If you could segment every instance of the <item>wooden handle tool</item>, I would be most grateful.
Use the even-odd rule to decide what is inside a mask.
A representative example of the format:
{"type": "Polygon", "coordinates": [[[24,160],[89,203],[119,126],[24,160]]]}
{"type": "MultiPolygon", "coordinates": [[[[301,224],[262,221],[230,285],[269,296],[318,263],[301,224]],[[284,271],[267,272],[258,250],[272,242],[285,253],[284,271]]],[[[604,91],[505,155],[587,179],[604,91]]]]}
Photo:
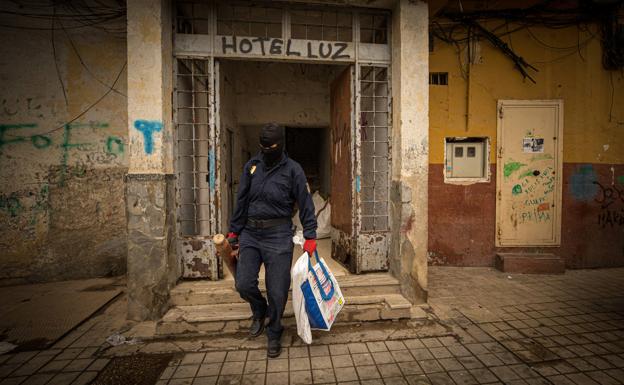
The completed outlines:
{"type": "Polygon", "coordinates": [[[216,234],[213,238],[217,253],[223,260],[231,273],[236,278],[236,270],[237,258],[233,255],[233,251],[231,246],[226,238],[223,234],[216,234]]]}

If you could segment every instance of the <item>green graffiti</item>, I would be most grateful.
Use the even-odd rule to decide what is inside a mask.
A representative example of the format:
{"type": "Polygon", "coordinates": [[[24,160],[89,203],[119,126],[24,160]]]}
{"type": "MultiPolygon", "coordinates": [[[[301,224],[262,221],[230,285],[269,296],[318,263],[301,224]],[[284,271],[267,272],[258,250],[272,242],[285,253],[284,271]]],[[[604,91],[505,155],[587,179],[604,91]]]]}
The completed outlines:
{"type": "Polygon", "coordinates": [[[15,217],[21,212],[23,208],[16,193],[12,193],[12,194],[8,196],[4,195],[0,195],[0,209],[5,211],[9,213],[11,217],[15,217]]]}
{"type": "Polygon", "coordinates": [[[124,143],[122,139],[118,137],[114,136],[109,136],[107,139],[106,145],[106,149],[109,154],[122,154],[124,151],[124,143]]]}
{"type": "Polygon", "coordinates": [[[14,143],[24,142],[28,138],[24,136],[19,136],[7,135],[12,137],[12,139],[6,139],[6,132],[10,130],[20,129],[27,128],[35,128],[38,126],[32,122],[27,124],[0,124],[0,154],[2,153],[2,149],[7,145],[14,143]]]}
{"type": "Polygon", "coordinates": [[[520,180],[521,178],[525,178],[530,176],[534,176],[533,171],[529,170],[519,175],[520,180]]]}
{"type": "Polygon", "coordinates": [[[624,175],[621,175],[617,177],[617,179],[618,183],[624,185],[624,175]]]}
{"type": "Polygon", "coordinates": [[[48,199],[49,195],[49,184],[44,184],[36,195],[35,203],[32,207],[31,214],[32,214],[30,222],[31,226],[35,224],[37,220],[37,213],[45,212],[50,208],[48,199]]]}
{"type": "Polygon", "coordinates": [[[45,136],[41,135],[34,135],[30,137],[32,143],[35,148],[40,149],[46,148],[50,146],[52,141],[51,140],[51,139],[45,136]]]}
{"type": "Polygon", "coordinates": [[[518,195],[518,194],[522,193],[522,189],[521,185],[517,184],[512,188],[512,194],[514,195],[518,195]]]}
{"type": "Polygon", "coordinates": [[[513,161],[515,162],[510,162],[505,164],[504,167],[504,175],[505,177],[509,177],[512,173],[520,169],[522,167],[527,165],[525,164],[513,161]]]}

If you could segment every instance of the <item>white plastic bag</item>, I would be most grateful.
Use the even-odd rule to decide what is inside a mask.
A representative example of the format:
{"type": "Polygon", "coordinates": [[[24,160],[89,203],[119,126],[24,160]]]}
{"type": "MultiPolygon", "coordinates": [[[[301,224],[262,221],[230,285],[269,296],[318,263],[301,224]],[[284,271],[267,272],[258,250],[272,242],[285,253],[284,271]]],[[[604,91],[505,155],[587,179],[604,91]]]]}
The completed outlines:
{"type": "Polygon", "coordinates": [[[292,301],[297,327],[297,332],[304,342],[311,345],[312,339],[311,329],[305,307],[305,301],[303,297],[303,293],[300,286],[306,281],[308,273],[308,255],[304,252],[298,259],[291,270],[292,284],[292,301]]]}
{"type": "Polygon", "coordinates": [[[293,306],[297,324],[298,335],[308,344],[312,343],[311,328],[329,331],[345,302],[338,283],[323,259],[315,252],[316,262],[313,267],[307,252],[299,257],[291,271],[293,292],[293,306]]]}

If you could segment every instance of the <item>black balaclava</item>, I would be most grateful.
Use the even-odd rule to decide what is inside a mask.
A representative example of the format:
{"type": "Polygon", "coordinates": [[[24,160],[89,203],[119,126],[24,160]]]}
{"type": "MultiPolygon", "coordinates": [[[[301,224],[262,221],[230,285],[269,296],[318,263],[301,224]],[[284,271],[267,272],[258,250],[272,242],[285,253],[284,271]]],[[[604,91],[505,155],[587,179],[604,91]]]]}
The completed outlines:
{"type": "Polygon", "coordinates": [[[270,168],[276,165],[282,158],[284,150],[284,128],[274,123],[268,123],[261,130],[259,139],[264,162],[270,168]]]}

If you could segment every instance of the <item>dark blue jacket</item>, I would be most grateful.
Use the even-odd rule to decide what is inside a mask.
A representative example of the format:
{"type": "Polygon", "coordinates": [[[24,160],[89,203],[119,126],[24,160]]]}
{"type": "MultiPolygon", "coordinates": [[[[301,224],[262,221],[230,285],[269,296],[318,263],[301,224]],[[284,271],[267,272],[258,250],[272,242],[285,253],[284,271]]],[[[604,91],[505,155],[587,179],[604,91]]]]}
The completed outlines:
{"type": "Polygon", "coordinates": [[[303,234],[306,239],[316,239],[317,222],[315,216],[315,209],[309,192],[307,188],[307,181],[302,167],[295,161],[291,159],[285,154],[279,164],[267,171],[261,152],[245,164],[240,181],[236,205],[230,224],[230,231],[239,234],[245,226],[248,218],[265,219],[292,217],[294,209],[294,202],[298,204],[300,220],[303,226],[303,234]]]}

